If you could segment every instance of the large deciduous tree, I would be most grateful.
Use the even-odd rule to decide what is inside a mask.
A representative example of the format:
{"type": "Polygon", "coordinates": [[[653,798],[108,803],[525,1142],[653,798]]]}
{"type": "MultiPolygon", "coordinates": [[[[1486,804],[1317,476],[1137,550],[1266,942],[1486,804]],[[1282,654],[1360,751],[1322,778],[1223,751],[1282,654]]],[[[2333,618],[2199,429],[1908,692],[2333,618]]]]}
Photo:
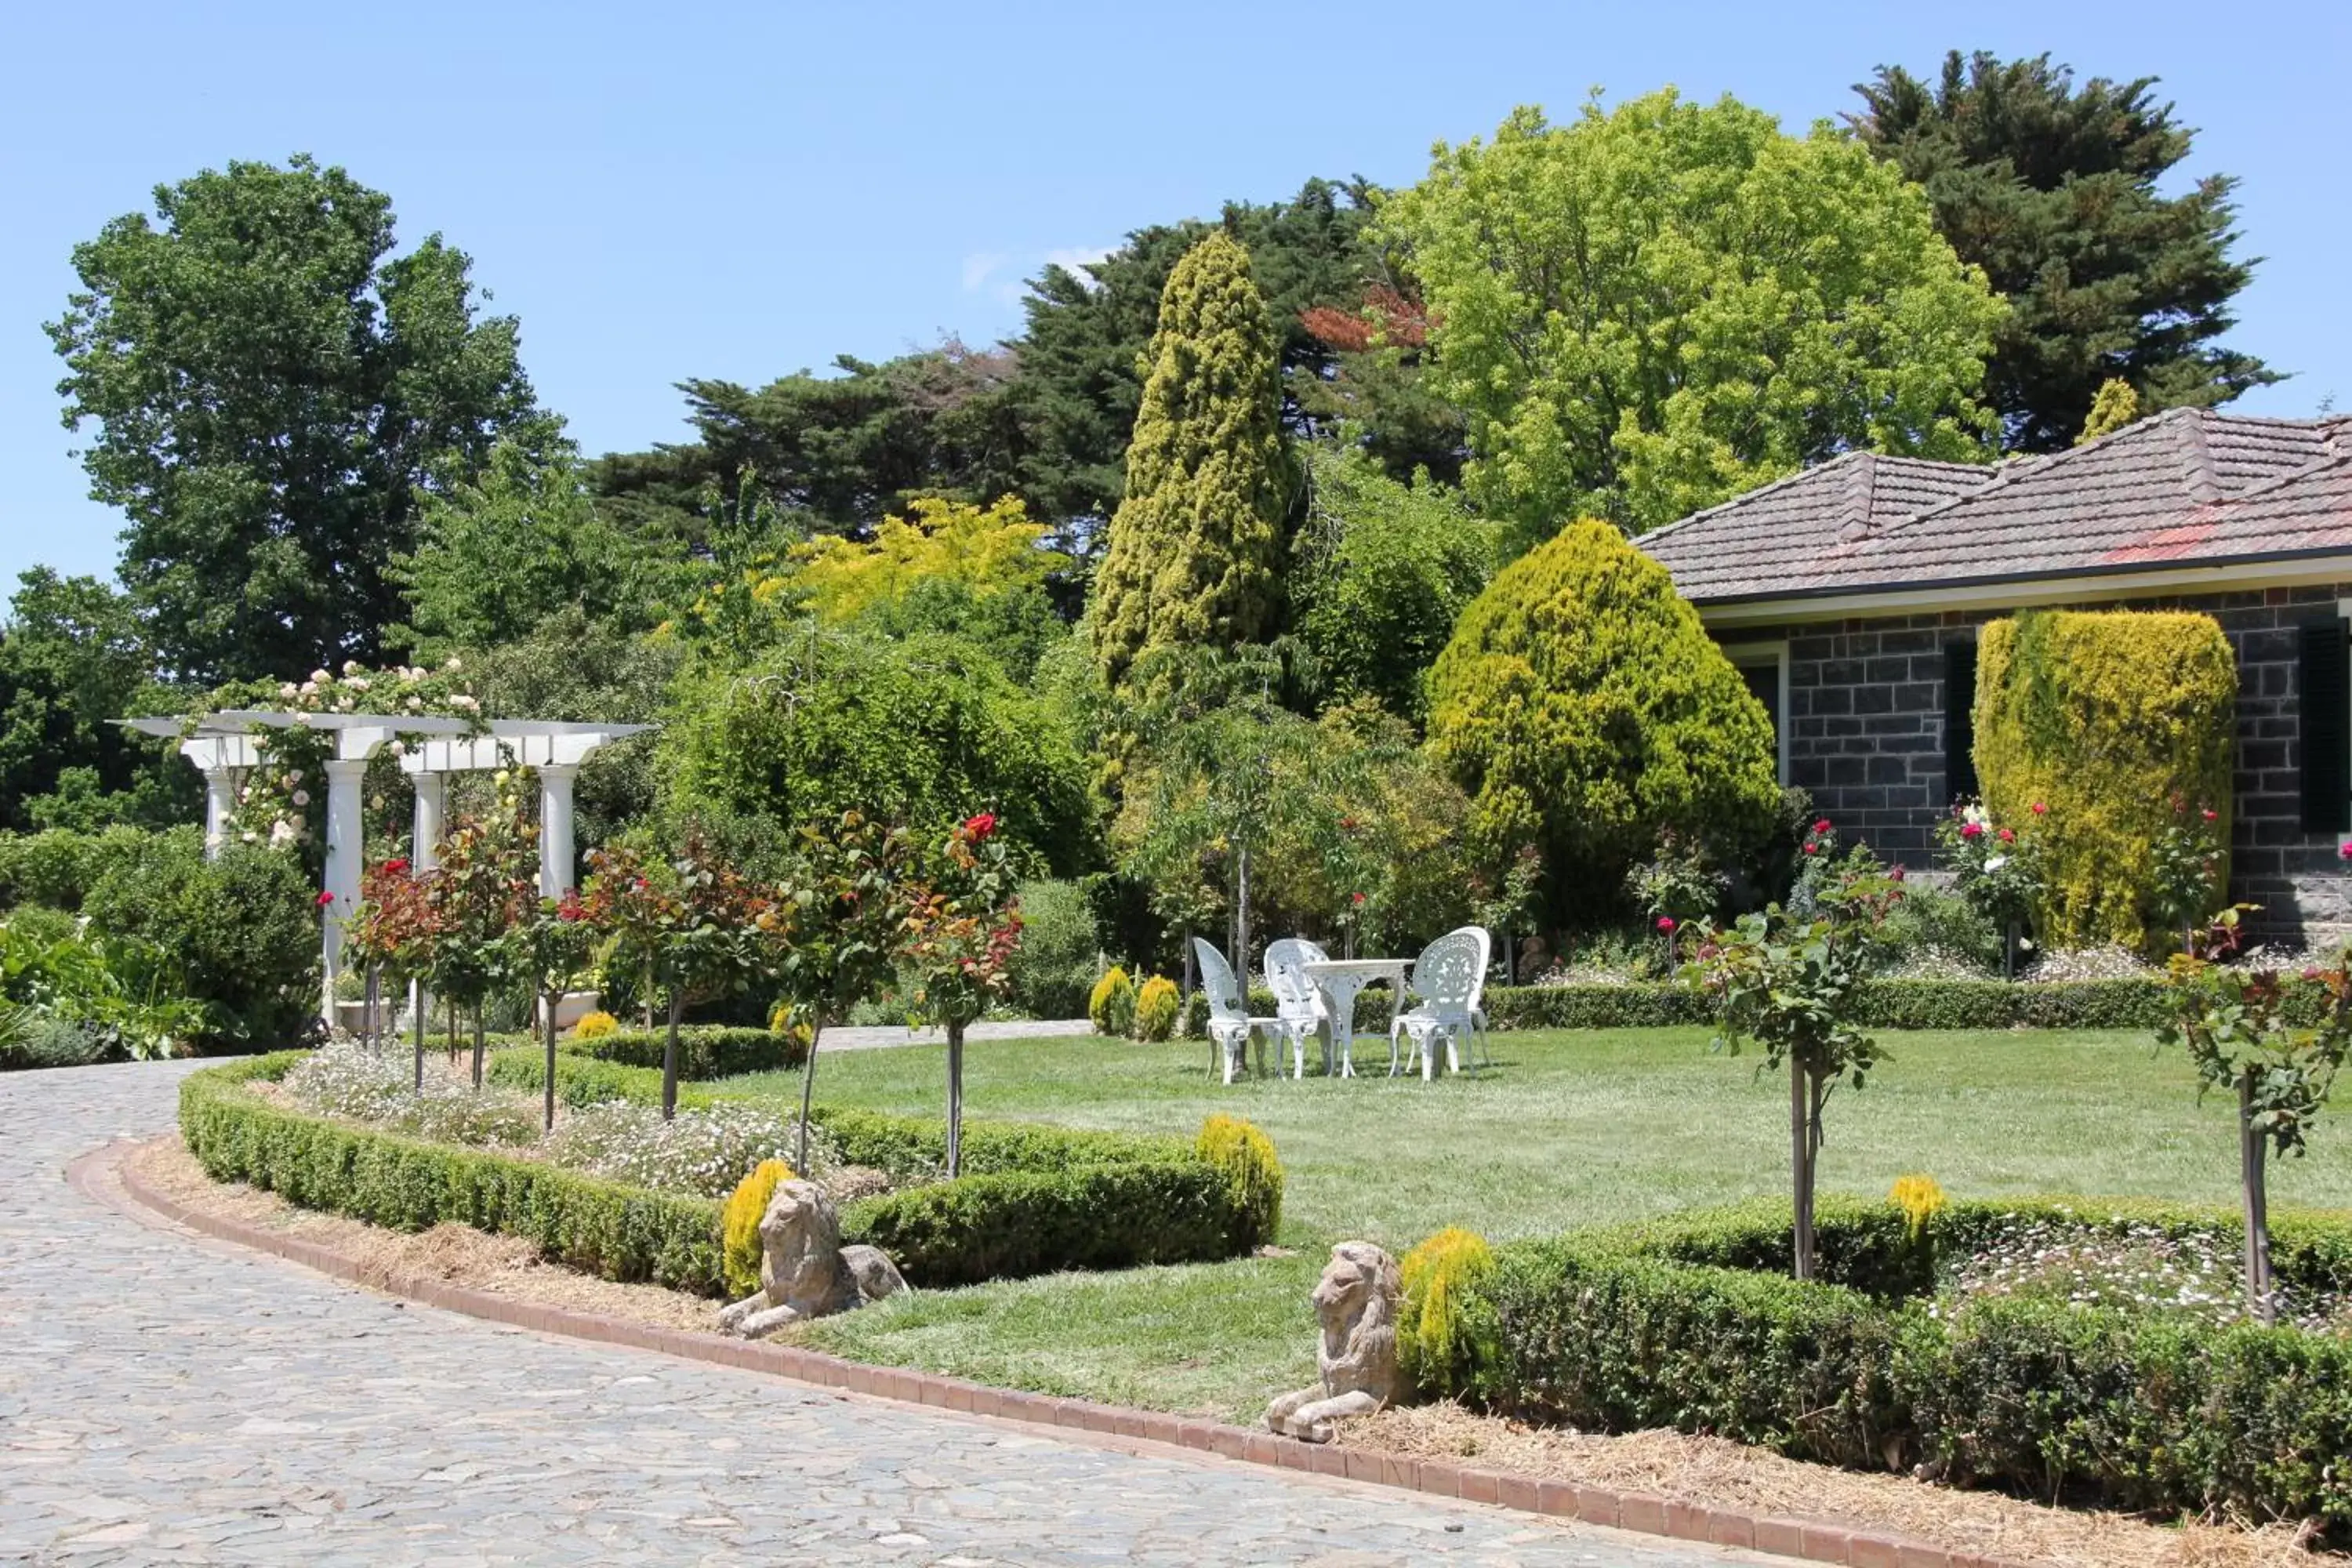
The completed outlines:
{"type": "Polygon", "coordinates": [[[1669,89],[1555,127],[1532,107],[1514,110],[1490,142],[1439,147],[1429,176],[1383,208],[1382,227],[1406,249],[1429,309],[1433,385],[1465,411],[1472,458],[1465,477],[1474,497],[1530,545],[1577,516],[1599,516],[1639,532],[1853,447],[1960,460],[1983,457],[1991,417],[1973,401],[2002,306],[1936,231],[1926,197],[1895,171],[1825,124],[1792,138],[1769,115],[1727,98],[1708,106],[1685,102],[1669,89]]]}
{"type": "Polygon", "coordinates": [[[1933,84],[1890,66],[1856,89],[1868,107],[1849,120],[1864,143],[1927,189],[1940,232],[2011,301],[1988,370],[1987,398],[2000,417],[2006,447],[2040,453],[2066,447],[2084,428],[2101,384],[2114,377],[2127,381],[2147,410],[2217,405],[2280,377],[2259,359],[2217,344],[2232,322],[2228,305],[2250,279],[2254,261],[2231,258],[2234,177],[2210,174],[2176,196],[2161,194],[2158,183],[2189,155],[2194,133],[2152,96],[2157,79],[2075,80],[2046,55],[2011,61],[1954,50],[1933,84]]]}
{"type": "Polygon", "coordinates": [[[385,563],[415,541],[418,490],[479,467],[499,435],[537,426],[531,389],[518,362],[515,319],[480,316],[467,257],[436,237],[396,257],[390,198],[299,154],[283,167],[236,162],[154,192],[155,215],[125,214],[73,252],[81,288],[48,331],[68,370],[60,385],[68,427],[96,426],[83,458],[95,498],[124,510],[122,579],[150,616],[156,647],[166,666],[199,680],[284,677],[376,655],[379,629],[396,616],[385,563]]]}
{"type": "Polygon", "coordinates": [[[91,828],[114,821],[161,822],[180,816],[190,804],[191,769],[112,722],[135,709],[152,688],[144,631],[125,595],[90,577],[62,578],[46,567],[24,573],[0,632],[0,829],[58,826],[91,828]]]}
{"type": "Polygon", "coordinates": [[[1231,647],[1270,633],[1281,605],[1277,563],[1292,483],[1280,426],[1276,336],[1244,247],[1219,231],[1202,239],[1173,269],[1163,295],[1141,405],[1128,453],[1126,493],[1114,517],[1091,610],[1097,655],[1114,684],[1147,649],[1189,646],[1231,647]]]}

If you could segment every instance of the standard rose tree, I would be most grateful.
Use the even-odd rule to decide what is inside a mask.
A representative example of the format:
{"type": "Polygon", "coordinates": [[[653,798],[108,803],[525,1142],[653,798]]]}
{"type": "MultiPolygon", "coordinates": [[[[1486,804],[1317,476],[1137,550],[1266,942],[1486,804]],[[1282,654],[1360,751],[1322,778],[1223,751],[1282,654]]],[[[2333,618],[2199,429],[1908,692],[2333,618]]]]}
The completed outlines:
{"type": "Polygon", "coordinates": [[[556,1047],[559,1004],[572,976],[588,963],[601,933],[593,917],[593,910],[576,891],[567,889],[560,899],[542,898],[509,935],[519,969],[530,979],[539,1002],[544,1047],[543,1129],[553,1130],[556,1093],[556,1047]]]}
{"type": "Polygon", "coordinates": [[[948,1046],[948,1119],[945,1173],[950,1179],[959,1174],[964,1030],[1010,989],[1010,966],[1022,930],[1013,875],[992,814],[982,813],[961,822],[923,858],[908,894],[899,956],[916,983],[915,1002],[925,1016],[945,1027],[948,1046]]]}

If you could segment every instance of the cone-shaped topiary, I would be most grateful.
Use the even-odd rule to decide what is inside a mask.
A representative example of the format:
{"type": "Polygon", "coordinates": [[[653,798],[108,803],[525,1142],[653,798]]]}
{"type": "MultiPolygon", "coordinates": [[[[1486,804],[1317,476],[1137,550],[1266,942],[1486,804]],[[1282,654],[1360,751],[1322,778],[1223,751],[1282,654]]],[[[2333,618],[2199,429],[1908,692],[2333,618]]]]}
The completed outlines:
{"type": "Polygon", "coordinates": [[[1166,977],[1153,976],[1147,979],[1137,994],[1133,1021],[1134,1037],[1146,1042],[1161,1042],[1172,1038],[1178,1018],[1180,1000],[1176,984],[1166,977]]]}
{"type": "Polygon", "coordinates": [[[761,1162],[738,1185],[724,1205],[722,1265],[730,1295],[740,1300],[760,1289],[762,1245],[759,1226],[778,1185],[795,1177],[791,1166],[782,1160],[772,1159],[761,1162]]]}
{"type": "Polygon", "coordinates": [[[1139,412],[1128,454],[1125,494],[1114,516],[1091,606],[1096,653],[1112,684],[1150,647],[1254,641],[1273,631],[1278,607],[1280,533],[1291,488],[1279,423],[1278,339],[1244,247],[1219,231],[1202,239],[1175,265],[1163,291],[1139,412]]]}
{"type": "Polygon", "coordinates": [[[1473,796],[1472,847],[1487,865],[1501,865],[1525,845],[1541,849],[1555,916],[1614,897],[1630,865],[1646,857],[1664,831],[1729,852],[1769,833],[1780,801],[1771,721],[1659,565],[1602,521],[1577,522],[1506,568],[1467,609],[1432,671],[1429,740],[1433,751],[1473,796]]]}
{"type": "Polygon", "coordinates": [[[2129,383],[2119,378],[2112,378],[2101,384],[2084,425],[2074,444],[2081,446],[2123,428],[2137,420],[2143,415],[2137,394],[2129,383]]]}
{"type": "Polygon", "coordinates": [[[1096,984],[1089,996],[1088,1016],[1097,1035],[1121,1038],[1128,1034],[1134,1021],[1136,1000],[1135,987],[1122,968],[1114,965],[1096,984]]]}
{"type": "Polygon", "coordinates": [[[1204,1119],[1196,1142],[1196,1156],[1224,1172],[1237,1200],[1235,1217],[1227,1239],[1237,1253],[1273,1242],[1278,1229],[1285,1178],[1273,1142],[1246,1120],[1218,1114],[1204,1119]]]}

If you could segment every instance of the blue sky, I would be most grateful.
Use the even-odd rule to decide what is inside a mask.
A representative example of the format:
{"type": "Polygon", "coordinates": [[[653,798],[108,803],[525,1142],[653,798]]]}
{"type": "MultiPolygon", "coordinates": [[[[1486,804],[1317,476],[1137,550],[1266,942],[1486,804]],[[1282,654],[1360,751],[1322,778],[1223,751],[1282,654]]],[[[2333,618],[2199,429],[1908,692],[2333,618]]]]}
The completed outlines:
{"type": "Polygon", "coordinates": [[[522,323],[524,359],[541,395],[592,453],[679,437],[678,379],[696,374],[756,382],[845,353],[877,358],[956,332],[977,343],[1018,328],[1018,282],[1047,258],[1096,253],[1132,226],[1288,194],[1309,174],[1404,184],[1424,170],[1431,142],[1485,133],[1517,102],[1569,112],[1592,86],[1623,98],[1669,83],[1701,98],[1730,92],[1798,125],[1852,107],[1851,86],[1882,61],[1927,69],[1948,47],[2055,55],[2086,75],[2158,75],[2200,136],[2192,168],[2239,174],[2245,253],[2267,258],[2241,302],[2236,343],[2296,375],[2237,405],[2249,411],[2307,416],[2331,395],[2352,407],[2352,164],[2343,157],[2342,92],[2352,66],[2352,6],[2307,5],[441,5],[376,6],[131,2],[11,8],[0,47],[0,584],[35,562],[82,573],[111,570],[119,518],[89,500],[53,389],[60,370],[39,324],[60,314],[75,243],[197,168],[309,151],[394,196],[404,247],[436,229],[476,258],[476,275],[522,323]]]}

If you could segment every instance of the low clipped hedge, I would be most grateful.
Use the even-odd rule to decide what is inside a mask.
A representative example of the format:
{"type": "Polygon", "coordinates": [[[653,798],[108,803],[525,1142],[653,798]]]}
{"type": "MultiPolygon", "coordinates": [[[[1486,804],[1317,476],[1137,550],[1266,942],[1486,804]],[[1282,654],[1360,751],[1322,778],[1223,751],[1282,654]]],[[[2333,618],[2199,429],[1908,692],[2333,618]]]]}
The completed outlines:
{"type": "Polygon", "coordinates": [[[614,1280],[646,1280],[699,1295],[723,1295],[717,1203],[614,1184],[548,1164],[474,1149],[424,1142],[301,1112],[253,1093],[254,1081],[279,1079],[302,1053],[280,1052],[191,1074],[181,1085],[180,1124],[185,1143],[210,1177],[268,1188],[300,1206],[334,1213],[395,1229],[416,1231],[447,1221],[529,1238],[547,1258],[614,1280]]]}
{"type": "MultiPolygon", "coordinates": [[[[679,1077],[682,1081],[704,1081],[751,1073],[796,1069],[805,1061],[805,1043],[787,1035],[764,1028],[719,1025],[684,1025],[679,1031],[679,1077]]],[[[658,1069],[663,1066],[667,1030],[631,1028],[593,1037],[559,1036],[558,1054],[625,1067],[658,1069]]],[[[545,1048],[534,1036],[508,1033],[492,1037],[495,1047],[545,1048]]]]}
{"type": "MultiPolygon", "coordinates": [[[[1888,979],[1873,982],[1860,994],[1859,1023],[1869,1029],[2084,1028],[2140,1029],[2156,1027],[2163,1013],[2163,984],[2154,976],[2095,981],[2011,983],[1995,980],[1888,979]]],[[[1676,984],[1639,983],[1486,988],[1482,998],[1491,1026],[1497,1030],[1644,1027],[1709,1024],[1713,1017],[1704,997],[1676,984]]],[[[1361,992],[1355,1002],[1358,1033],[1384,1033],[1390,1025],[1391,1000],[1384,988],[1361,992]]],[[[1185,1015],[1190,1037],[1206,1037],[1206,999],[1196,993],[1185,1015]]],[[[1249,1005],[1254,1016],[1272,1016],[1276,1003],[1270,992],[1253,990],[1249,1005]]]]}
{"type": "MultiPolygon", "coordinates": [[[[2083,1228],[2237,1234],[2235,1216],[2218,1209],[2126,1201],[2048,1199],[1951,1205],[1914,1237],[1895,1205],[1824,1205],[1818,1224],[1823,1279],[1801,1284],[1785,1277],[1790,1249],[1788,1205],[1762,1204],[1497,1247],[1494,1265],[1464,1287],[1462,1344],[1449,1365],[1424,1369],[1424,1385],[1525,1420],[1619,1431],[1664,1426],[1720,1436],[1804,1458],[1869,1470],[1917,1464],[1946,1480],[2170,1516],[2215,1510],[2253,1519],[2315,1520],[2331,1543],[2351,1542],[2352,1341],[2286,1328],[2210,1328],[2168,1316],[2021,1299],[1982,1300],[1943,1319],[1927,1310],[1937,1256],[1965,1256],[2006,1225],[2052,1218],[2083,1228]]],[[[2275,1266],[2284,1283],[2340,1289],[2352,1275],[2352,1214],[2303,1212],[2274,1221],[2275,1266]]]]}
{"type": "MultiPolygon", "coordinates": [[[[849,1204],[841,1210],[845,1239],[880,1246],[915,1285],[948,1286],[1056,1271],[1222,1259],[1269,1242],[1280,1200],[1242,1184],[1181,1138],[1060,1128],[1043,1124],[966,1121],[961,1134],[962,1173],[952,1183],[935,1179],[945,1161],[945,1121],[818,1105],[811,1115],[847,1162],[922,1184],[849,1204]]],[[[660,1074],[558,1054],[558,1099],[571,1107],[614,1100],[658,1104],[660,1074]]],[[[536,1092],[542,1082],[543,1059],[527,1049],[497,1052],[488,1066],[492,1082],[536,1092]]],[[[727,1097],[704,1087],[681,1095],[681,1104],[707,1104],[727,1097]]]]}

